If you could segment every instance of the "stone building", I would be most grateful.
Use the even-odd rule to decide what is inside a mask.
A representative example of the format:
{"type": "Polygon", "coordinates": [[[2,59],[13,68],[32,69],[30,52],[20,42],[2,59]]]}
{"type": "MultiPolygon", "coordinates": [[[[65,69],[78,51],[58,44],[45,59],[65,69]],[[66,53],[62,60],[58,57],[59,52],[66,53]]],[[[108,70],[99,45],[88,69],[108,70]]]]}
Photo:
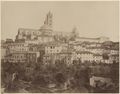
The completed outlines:
{"type": "Polygon", "coordinates": [[[14,51],[16,52],[13,52],[8,55],[7,55],[5,60],[9,62],[16,63],[27,63],[32,62],[36,63],[39,56],[39,52],[34,52],[26,51],[22,52],[18,51],[14,51]]]}

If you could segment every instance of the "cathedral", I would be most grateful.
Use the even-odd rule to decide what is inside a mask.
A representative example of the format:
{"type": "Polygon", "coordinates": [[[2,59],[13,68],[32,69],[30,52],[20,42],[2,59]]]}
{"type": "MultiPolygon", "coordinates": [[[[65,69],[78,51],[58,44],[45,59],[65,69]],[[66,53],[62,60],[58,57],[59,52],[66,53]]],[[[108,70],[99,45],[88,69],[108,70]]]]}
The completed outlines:
{"type": "Polygon", "coordinates": [[[53,38],[53,34],[52,21],[52,16],[53,16],[51,12],[49,12],[46,16],[44,23],[41,27],[41,28],[37,30],[38,29],[30,29],[20,28],[18,29],[18,33],[16,37],[15,41],[19,41],[23,40],[28,41],[36,41],[41,43],[44,42],[50,42],[54,40],[53,38]]]}
{"type": "Polygon", "coordinates": [[[68,37],[68,40],[72,38],[74,39],[74,41],[82,42],[86,41],[93,42],[97,42],[101,43],[105,41],[109,41],[109,38],[105,37],[94,38],[80,37],[79,36],[78,32],[75,27],[73,30],[73,31],[68,33],[68,31],[65,35],[65,32],[60,32],[62,33],[58,32],[55,32],[52,27],[53,27],[52,22],[52,20],[53,16],[51,12],[48,12],[48,14],[46,16],[44,23],[40,28],[41,29],[30,29],[20,28],[18,29],[18,33],[16,37],[15,41],[19,42],[20,41],[24,41],[28,43],[33,43],[37,44],[42,43],[51,42],[55,40],[55,37],[57,37],[56,39],[61,41],[62,40],[66,38],[67,39],[68,37]]]}

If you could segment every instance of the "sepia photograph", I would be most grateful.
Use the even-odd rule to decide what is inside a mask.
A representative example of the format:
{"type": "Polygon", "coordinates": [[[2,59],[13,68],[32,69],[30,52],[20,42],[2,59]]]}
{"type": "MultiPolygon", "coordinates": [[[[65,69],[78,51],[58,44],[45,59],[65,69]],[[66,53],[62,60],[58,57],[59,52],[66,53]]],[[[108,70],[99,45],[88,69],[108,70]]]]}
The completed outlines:
{"type": "Polygon", "coordinates": [[[1,1],[1,51],[1,86],[1,93],[57,93],[119,93],[119,1],[113,1],[115,0],[111,1],[1,1]]]}

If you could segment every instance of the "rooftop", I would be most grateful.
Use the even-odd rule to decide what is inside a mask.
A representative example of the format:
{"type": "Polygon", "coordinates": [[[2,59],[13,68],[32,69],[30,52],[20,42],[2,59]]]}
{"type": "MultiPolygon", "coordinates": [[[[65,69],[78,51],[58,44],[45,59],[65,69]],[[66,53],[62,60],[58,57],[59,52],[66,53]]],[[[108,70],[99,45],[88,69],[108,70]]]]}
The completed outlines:
{"type": "Polygon", "coordinates": [[[90,39],[97,40],[101,38],[93,38],[81,37],[76,37],[79,39],[90,39]]]}
{"type": "Polygon", "coordinates": [[[86,51],[76,51],[76,53],[81,54],[94,54],[92,52],[86,51]]]}

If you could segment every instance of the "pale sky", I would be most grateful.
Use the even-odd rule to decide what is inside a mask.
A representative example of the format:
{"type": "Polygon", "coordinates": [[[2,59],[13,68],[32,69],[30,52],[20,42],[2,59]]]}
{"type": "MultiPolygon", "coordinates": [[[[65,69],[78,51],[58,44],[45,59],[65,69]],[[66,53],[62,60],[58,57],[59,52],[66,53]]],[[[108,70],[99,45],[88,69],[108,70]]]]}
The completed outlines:
{"type": "Polygon", "coordinates": [[[77,2],[69,1],[64,1],[54,2],[56,1],[46,2],[41,1],[36,2],[30,1],[32,2],[22,1],[21,2],[15,1],[12,1],[8,2],[2,2],[2,27],[1,25],[2,29],[1,35],[2,39],[10,38],[15,39],[16,34],[17,36],[18,28],[24,28],[39,29],[43,23],[45,19],[47,13],[50,11],[53,13],[53,24],[54,30],[58,31],[71,32],[74,27],[76,26],[79,33],[80,37],[96,37],[105,36],[109,37],[112,41],[118,41],[119,39],[119,14],[119,10],[118,2],[106,1],[81,1],[75,1],[77,2]]]}

